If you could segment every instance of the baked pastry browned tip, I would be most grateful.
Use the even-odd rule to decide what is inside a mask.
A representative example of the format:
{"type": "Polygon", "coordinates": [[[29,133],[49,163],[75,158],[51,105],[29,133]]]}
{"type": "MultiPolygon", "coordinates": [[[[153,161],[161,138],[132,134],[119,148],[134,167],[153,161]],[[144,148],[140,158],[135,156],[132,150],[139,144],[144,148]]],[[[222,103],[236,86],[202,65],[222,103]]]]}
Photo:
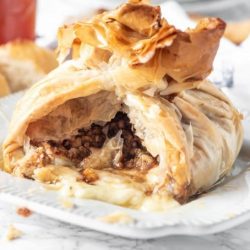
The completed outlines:
{"type": "Polygon", "coordinates": [[[0,71],[5,77],[8,83],[11,92],[13,92],[28,88],[29,87],[48,73],[52,70],[57,67],[58,64],[56,58],[56,54],[48,49],[37,46],[34,42],[26,40],[16,40],[0,46],[0,71]]]}
{"type": "MultiPolygon", "coordinates": [[[[244,41],[250,34],[250,19],[244,19],[246,20],[236,21],[232,21],[227,23],[227,26],[224,33],[224,37],[228,39],[232,42],[238,45],[244,41]]],[[[189,15],[191,19],[197,22],[204,17],[201,16],[196,14],[190,13],[189,15]]]]}
{"type": "Polygon", "coordinates": [[[220,39],[223,34],[226,25],[221,19],[215,18],[207,18],[200,20],[195,29],[189,29],[184,32],[176,29],[174,26],[169,24],[161,15],[160,8],[146,4],[136,3],[127,3],[114,10],[96,16],[87,22],[80,22],[60,28],[58,33],[59,53],[59,59],[62,62],[73,44],[78,44],[79,54],[85,55],[86,48],[93,47],[108,51],[113,54],[112,58],[120,58],[127,61],[130,68],[145,73],[149,78],[162,79],[165,75],[178,82],[186,81],[190,79],[204,79],[211,71],[212,67],[212,63],[218,47],[220,39]]]}

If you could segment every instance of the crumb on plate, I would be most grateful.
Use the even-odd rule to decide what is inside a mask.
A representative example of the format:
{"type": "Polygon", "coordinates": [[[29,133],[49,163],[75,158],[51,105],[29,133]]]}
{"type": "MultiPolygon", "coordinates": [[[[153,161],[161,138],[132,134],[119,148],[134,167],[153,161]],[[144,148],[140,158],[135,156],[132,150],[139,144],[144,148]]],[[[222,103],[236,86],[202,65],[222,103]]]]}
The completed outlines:
{"type": "Polygon", "coordinates": [[[22,207],[17,209],[17,214],[23,217],[29,217],[32,213],[32,211],[25,207],[22,207]]]}
{"type": "Polygon", "coordinates": [[[23,234],[23,232],[18,229],[11,224],[8,227],[5,235],[5,239],[9,241],[14,240],[21,237],[23,234]]]}
{"type": "Polygon", "coordinates": [[[121,211],[118,211],[113,213],[97,218],[101,221],[112,224],[116,223],[120,223],[125,224],[132,223],[134,220],[130,215],[126,213],[121,211]]]}
{"type": "Polygon", "coordinates": [[[74,207],[74,205],[71,199],[66,197],[60,197],[59,200],[60,204],[65,208],[69,208],[69,209],[74,207]]]}

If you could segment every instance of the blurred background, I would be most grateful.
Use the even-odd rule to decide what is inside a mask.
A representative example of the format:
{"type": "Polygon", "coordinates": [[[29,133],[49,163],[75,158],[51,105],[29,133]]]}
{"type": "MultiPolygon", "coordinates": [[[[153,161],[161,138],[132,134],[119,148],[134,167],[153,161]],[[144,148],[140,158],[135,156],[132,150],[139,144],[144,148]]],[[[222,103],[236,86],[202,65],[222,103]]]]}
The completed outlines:
{"type": "Polygon", "coordinates": [[[188,11],[192,13],[197,13],[202,15],[217,16],[222,18],[227,21],[238,21],[250,18],[250,1],[248,0],[178,0],[179,3],[184,7],[186,11],[188,11]]]}

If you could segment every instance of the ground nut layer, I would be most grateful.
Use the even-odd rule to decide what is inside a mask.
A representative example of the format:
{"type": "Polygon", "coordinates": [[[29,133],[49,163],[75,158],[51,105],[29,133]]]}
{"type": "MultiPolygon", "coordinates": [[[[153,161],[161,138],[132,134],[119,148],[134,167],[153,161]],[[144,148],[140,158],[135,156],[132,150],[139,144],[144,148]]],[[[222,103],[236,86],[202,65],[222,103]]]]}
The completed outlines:
{"type": "Polygon", "coordinates": [[[117,169],[137,169],[141,171],[149,170],[151,168],[157,166],[158,163],[156,159],[150,155],[142,144],[140,138],[134,134],[134,130],[127,115],[119,111],[114,118],[103,126],[92,124],[90,128],[87,129],[83,128],[79,129],[77,134],[69,138],[59,141],[51,141],[39,143],[31,142],[34,146],[41,146],[45,148],[45,152],[49,155],[54,155],[66,157],[78,167],[84,165],[84,161],[89,157],[94,149],[101,149],[106,142],[117,135],[120,131],[121,138],[123,139],[122,152],[118,161],[111,166],[108,166],[117,169]]]}

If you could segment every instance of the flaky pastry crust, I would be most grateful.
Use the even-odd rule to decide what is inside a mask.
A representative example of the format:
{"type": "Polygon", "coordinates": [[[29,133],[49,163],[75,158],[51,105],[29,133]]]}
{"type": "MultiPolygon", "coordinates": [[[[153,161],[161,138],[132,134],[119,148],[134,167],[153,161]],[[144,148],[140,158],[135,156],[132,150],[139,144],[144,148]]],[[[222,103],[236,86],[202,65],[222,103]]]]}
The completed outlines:
{"type": "Polygon", "coordinates": [[[212,63],[218,47],[220,39],[225,29],[225,24],[221,19],[215,18],[205,18],[201,20],[194,29],[189,29],[184,32],[176,29],[174,26],[169,24],[161,15],[160,8],[140,3],[127,3],[112,11],[103,13],[94,17],[88,22],[80,22],[60,28],[58,33],[59,53],[60,62],[64,59],[72,45],[77,43],[80,48],[79,53],[84,53],[86,44],[100,49],[109,51],[116,57],[121,58],[126,61],[131,70],[137,71],[157,80],[161,79],[166,75],[178,82],[189,80],[198,80],[203,79],[212,71],[212,63]]]}

